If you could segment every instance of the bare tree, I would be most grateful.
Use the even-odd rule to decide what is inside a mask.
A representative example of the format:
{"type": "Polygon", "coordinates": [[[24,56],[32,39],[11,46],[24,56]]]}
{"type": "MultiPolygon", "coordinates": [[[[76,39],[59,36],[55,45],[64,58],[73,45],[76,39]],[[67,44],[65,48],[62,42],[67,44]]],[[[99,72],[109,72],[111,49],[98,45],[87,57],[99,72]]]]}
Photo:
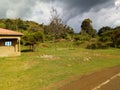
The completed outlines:
{"type": "Polygon", "coordinates": [[[54,34],[54,36],[55,40],[59,38],[62,33],[64,33],[64,26],[63,22],[58,13],[56,9],[54,8],[52,8],[51,12],[50,25],[53,27],[51,28],[54,34]]]}

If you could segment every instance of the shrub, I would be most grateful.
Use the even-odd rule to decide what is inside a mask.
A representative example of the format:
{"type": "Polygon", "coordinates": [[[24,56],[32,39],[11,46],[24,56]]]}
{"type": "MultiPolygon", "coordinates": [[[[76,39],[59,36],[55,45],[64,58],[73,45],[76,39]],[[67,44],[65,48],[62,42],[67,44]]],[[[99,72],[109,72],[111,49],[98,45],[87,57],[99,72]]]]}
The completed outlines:
{"type": "Polygon", "coordinates": [[[79,46],[85,42],[81,41],[76,41],[74,44],[74,45],[79,46]]]}
{"type": "Polygon", "coordinates": [[[90,41],[91,37],[92,36],[86,35],[76,35],[74,38],[75,41],[90,41]]]}
{"type": "Polygon", "coordinates": [[[108,48],[113,44],[109,42],[107,43],[99,42],[96,42],[88,44],[86,48],[89,49],[106,49],[108,48]]]}

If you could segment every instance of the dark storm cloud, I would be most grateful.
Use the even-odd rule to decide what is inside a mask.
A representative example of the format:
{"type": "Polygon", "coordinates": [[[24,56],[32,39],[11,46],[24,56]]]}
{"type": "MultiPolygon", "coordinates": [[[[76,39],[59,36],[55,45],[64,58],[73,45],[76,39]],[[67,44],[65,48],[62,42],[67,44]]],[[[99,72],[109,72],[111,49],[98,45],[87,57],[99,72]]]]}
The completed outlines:
{"type": "Polygon", "coordinates": [[[68,22],[69,20],[77,16],[77,15],[81,15],[86,12],[87,12],[92,9],[93,10],[96,12],[102,9],[102,8],[106,8],[110,7],[114,5],[115,0],[42,0],[43,2],[50,3],[57,3],[57,4],[62,6],[59,6],[63,8],[63,14],[62,12],[64,21],[68,22]]]}
{"type": "Polygon", "coordinates": [[[87,10],[98,5],[104,4],[107,3],[114,2],[114,0],[61,0],[69,6],[70,9],[70,7],[75,8],[73,7],[79,8],[85,10],[87,10]]]}
{"type": "Polygon", "coordinates": [[[63,15],[65,16],[65,20],[68,20],[73,17],[79,14],[81,14],[88,11],[92,8],[97,11],[98,9],[102,8],[106,7],[105,6],[99,7],[99,5],[105,4],[104,5],[107,3],[108,4],[107,6],[109,6],[114,3],[114,0],[19,0],[21,1],[15,0],[10,0],[12,1],[7,0],[3,0],[1,1],[0,2],[0,17],[7,17],[7,15],[6,15],[9,10],[11,10],[16,13],[18,14],[15,16],[22,17],[26,17],[31,14],[32,10],[31,12],[31,8],[35,6],[36,4],[36,2],[43,2],[49,4],[53,4],[54,6],[55,2],[58,6],[56,7],[59,7],[63,9],[63,15]]]}
{"type": "MultiPolygon", "coordinates": [[[[65,4],[64,5],[64,7],[67,9],[75,8],[80,10],[81,11],[85,11],[95,7],[95,6],[108,3],[108,5],[114,4],[115,0],[38,0],[44,2],[48,3],[52,2],[50,3],[56,3],[54,2],[59,3],[65,4]]],[[[102,8],[102,7],[101,6],[101,8],[102,8]]]]}
{"type": "MultiPolygon", "coordinates": [[[[114,5],[114,0],[61,0],[61,3],[65,4],[64,5],[64,12],[63,12],[66,16],[65,15],[65,20],[68,21],[72,18],[78,15],[82,15],[83,13],[87,12],[92,9],[96,12],[102,9],[102,8],[106,8],[110,7],[114,5]]],[[[59,2],[60,4],[60,1],[59,2]]]]}

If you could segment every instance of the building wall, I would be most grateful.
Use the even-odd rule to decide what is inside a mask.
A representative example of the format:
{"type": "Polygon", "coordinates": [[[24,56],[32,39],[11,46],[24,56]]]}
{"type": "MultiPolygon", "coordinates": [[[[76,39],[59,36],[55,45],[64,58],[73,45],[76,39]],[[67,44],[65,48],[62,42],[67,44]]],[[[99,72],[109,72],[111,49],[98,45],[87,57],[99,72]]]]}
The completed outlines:
{"type": "Polygon", "coordinates": [[[2,46],[0,48],[0,57],[4,57],[15,56],[19,56],[20,54],[20,52],[15,52],[14,50],[14,46],[8,46],[10,47],[2,46]]]}
{"type": "Polygon", "coordinates": [[[19,41],[20,37],[13,37],[15,38],[11,37],[0,37],[0,57],[4,57],[15,56],[19,56],[21,54],[19,48],[19,44],[18,39],[19,41]],[[10,46],[5,46],[5,41],[12,41],[12,45],[10,46]]]}

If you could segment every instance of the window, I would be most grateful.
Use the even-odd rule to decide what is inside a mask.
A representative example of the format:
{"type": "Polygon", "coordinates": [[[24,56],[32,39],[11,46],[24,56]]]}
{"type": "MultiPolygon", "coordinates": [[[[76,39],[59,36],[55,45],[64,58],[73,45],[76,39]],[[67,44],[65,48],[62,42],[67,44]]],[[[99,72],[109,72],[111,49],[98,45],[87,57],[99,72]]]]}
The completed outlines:
{"type": "Polygon", "coordinates": [[[5,46],[12,46],[12,41],[5,41],[5,46]]]}

